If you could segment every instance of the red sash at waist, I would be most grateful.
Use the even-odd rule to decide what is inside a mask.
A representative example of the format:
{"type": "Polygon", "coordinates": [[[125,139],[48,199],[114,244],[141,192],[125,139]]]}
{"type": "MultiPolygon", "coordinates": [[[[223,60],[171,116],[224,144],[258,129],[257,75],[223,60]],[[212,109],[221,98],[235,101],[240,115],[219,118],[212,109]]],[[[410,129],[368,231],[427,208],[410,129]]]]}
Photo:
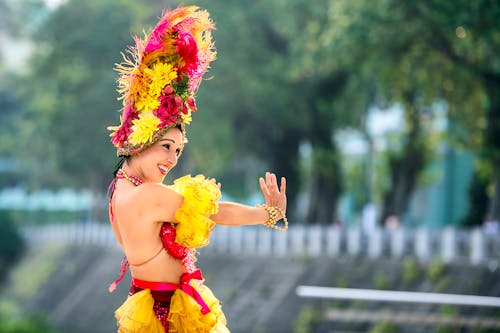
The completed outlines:
{"type": "Polygon", "coordinates": [[[204,314],[210,313],[210,309],[196,289],[189,283],[193,279],[199,280],[203,280],[202,271],[198,269],[191,273],[186,273],[182,274],[180,284],[164,282],[158,282],[146,281],[134,278],[132,278],[132,285],[139,288],[144,289],[149,289],[153,291],[171,291],[179,289],[191,296],[201,307],[201,312],[204,314]]]}
{"type": "Polygon", "coordinates": [[[156,282],[146,281],[134,278],[132,278],[132,284],[136,287],[143,289],[148,289],[158,291],[172,291],[181,288],[181,285],[179,284],[164,282],[156,282]]]}

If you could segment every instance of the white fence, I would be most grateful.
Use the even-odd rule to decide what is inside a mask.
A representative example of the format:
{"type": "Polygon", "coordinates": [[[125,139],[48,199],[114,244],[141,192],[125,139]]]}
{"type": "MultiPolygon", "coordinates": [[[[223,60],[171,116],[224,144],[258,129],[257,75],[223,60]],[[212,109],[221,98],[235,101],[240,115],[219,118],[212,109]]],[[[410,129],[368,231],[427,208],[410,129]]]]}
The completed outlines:
{"type": "MultiPolygon", "coordinates": [[[[263,256],[286,257],[308,256],[313,257],[366,256],[372,258],[400,258],[412,256],[424,261],[440,258],[447,263],[456,262],[478,264],[498,265],[500,261],[500,234],[484,234],[480,229],[460,229],[448,228],[436,230],[423,228],[417,229],[400,228],[390,232],[382,229],[376,229],[366,236],[358,227],[345,229],[336,227],[315,225],[309,226],[298,225],[289,228],[286,234],[260,226],[246,227],[233,227],[217,226],[212,235],[210,245],[200,251],[206,254],[229,254],[241,256],[263,256]]],[[[61,242],[75,244],[88,244],[111,248],[118,248],[109,224],[89,224],[52,225],[23,228],[23,234],[29,242],[61,242]]]]}

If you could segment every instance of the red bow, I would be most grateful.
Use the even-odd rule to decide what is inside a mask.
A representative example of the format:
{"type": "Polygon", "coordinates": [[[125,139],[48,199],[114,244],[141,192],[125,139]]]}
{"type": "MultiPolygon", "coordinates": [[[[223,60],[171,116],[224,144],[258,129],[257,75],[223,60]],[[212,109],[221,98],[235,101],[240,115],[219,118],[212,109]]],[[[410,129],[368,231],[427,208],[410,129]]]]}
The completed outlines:
{"type": "Polygon", "coordinates": [[[210,308],[208,306],[204,301],[201,296],[198,292],[189,282],[193,279],[199,280],[203,280],[202,272],[199,269],[191,273],[184,273],[181,277],[181,289],[186,293],[195,299],[196,302],[201,306],[201,310],[202,314],[206,314],[210,312],[210,308]]]}

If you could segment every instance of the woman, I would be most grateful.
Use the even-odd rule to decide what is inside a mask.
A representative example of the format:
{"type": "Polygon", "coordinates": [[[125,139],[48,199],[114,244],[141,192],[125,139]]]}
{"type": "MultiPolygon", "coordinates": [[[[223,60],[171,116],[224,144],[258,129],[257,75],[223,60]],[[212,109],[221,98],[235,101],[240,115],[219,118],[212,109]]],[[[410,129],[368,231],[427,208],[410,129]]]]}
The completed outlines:
{"type": "Polygon", "coordinates": [[[193,6],[177,9],[165,13],[151,34],[143,40],[136,39],[136,47],[130,50],[133,59],[117,66],[121,75],[119,83],[124,103],[120,126],[113,127],[112,141],[122,159],[115,173],[115,178],[110,187],[110,219],[117,241],[125,253],[120,278],[109,287],[111,292],[130,266],[132,278],[130,296],[116,312],[119,332],[228,332],[225,318],[218,301],[203,283],[202,272],[195,267],[194,249],[208,244],[210,233],[215,224],[234,225],[265,224],[265,226],[285,231],[288,225],[286,218],[286,181],[283,177],[279,186],[275,174],[269,173],[259,180],[266,203],[258,208],[228,202],[220,203],[220,184],[201,175],[194,177],[186,176],[176,180],[172,186],[162,185],[164,177],[176,165],[185,145],[185,125],[191,121],[191,112],[196,111],[194,93],[215,54],[209,33],[214,27],[207,12],[193,6]],[[275,224],[283,218],[286,227],[280,228],[275,224]]]}

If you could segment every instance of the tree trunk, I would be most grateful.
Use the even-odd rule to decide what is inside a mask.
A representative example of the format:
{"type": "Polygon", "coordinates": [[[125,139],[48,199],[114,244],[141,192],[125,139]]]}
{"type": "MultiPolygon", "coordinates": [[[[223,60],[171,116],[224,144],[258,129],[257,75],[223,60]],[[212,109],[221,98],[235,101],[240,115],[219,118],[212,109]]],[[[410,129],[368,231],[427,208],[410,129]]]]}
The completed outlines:
{"type": "Polygon", "coordinates": [[[493,172],[491,182],[493,186],[493,192],[490,199],[489,214],[494,219],[500,221],[500,140],[500,75],[485,75],[485,87],[489,102],[486,118],[487,118],[487,124],[485,142],[492,166],[493,172]]]}
{"type": "Polygon", "coordinates": [[[335,110],[332,102],[343,90],[348,79],[348,73],[340,71],[320,79],[315,79],[312,83],[311,87],[313,91],[310,95],[311,99],[309,103],[312,115],[310,131],[308,134],[313,147],[313,162],[309,198],[309,205],[306,217],[307,223],[330,224],[336,219],[336,210],[337,202],[342,190],[342,182],[339,153],[332,138],[332,133],[335,127],[340,124],[339,110],[335,110]]]}
{"type": "MultiPolygon", "coordinates": [[[[497,169],[495,173],[494,172],[493,180],[494,188],[492,197],[490,200],[490,209],[489,207],[490,214],[493,219],[497,221],[500,221],[500,173],[497,169]]],[[[500,164],[497,163],[497,168],[500,164]]]]}
{"type": "Polygon", "coordinates": [[[411,108],[405,110],[407,126],[410,130],[401,151],[390,158],[389,164],[391,185],[384,197],[384,201],[382,207],[382,213],[380,217],[380,223],[384,223],[389,216],[394,216],[401,218],[404,214],[406,210],[417,181],[418,176],[424,167],[426,162],[426,157],[425,144],[421,129],[420,116],[417,110],[411,108]]]}
{"type": "Polygon", "coordinates": [[[311,179],[310,199],[307,216],[307,223],[312,224],[328,224],[333,222],[336,217],[336,206],[341,190],[341,173],[339,165],[339,155],[335,147],[329,141],[327,147],[323,146],[315,146],[313,154],[313,169],[311,179]]]}
{"type": "Polygon", "coordinates": [[[297,195],[300,188],[299,149],[300,136],[294,131],[286,130],[281,140],[273,144],[272,170],[275,172],[278,178],[278,185],[282,176],[287,178],[287,187],[286,191],[287,195],[287,213],[289,220],[296,220],[296,205],[297,195]]]}

